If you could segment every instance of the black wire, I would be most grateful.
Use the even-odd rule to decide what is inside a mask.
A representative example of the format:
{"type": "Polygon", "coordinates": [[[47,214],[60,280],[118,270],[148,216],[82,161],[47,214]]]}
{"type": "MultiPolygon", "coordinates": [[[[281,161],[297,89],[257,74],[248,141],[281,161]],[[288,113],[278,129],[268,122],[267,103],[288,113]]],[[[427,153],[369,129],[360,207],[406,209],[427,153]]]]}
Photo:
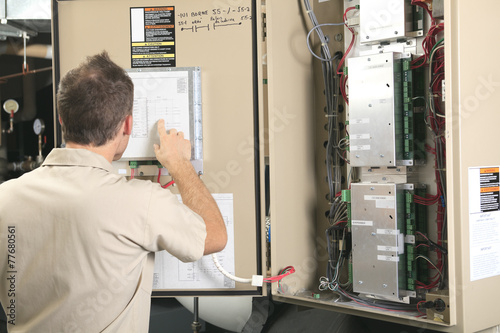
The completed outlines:
{"type": "Polygon", "coordinates": [[[337,287],[341,290],[341,294],[344,293],[348,295],[354,299],[358,302],[362,303],[369,306],[374,306],[382,308],[389,310],[410,311],[417,311],[417,304],[399,304],[388,301],[382,300],[372,300],[361,298],[354,294],[346,291],[339,287],[337,287]]]}

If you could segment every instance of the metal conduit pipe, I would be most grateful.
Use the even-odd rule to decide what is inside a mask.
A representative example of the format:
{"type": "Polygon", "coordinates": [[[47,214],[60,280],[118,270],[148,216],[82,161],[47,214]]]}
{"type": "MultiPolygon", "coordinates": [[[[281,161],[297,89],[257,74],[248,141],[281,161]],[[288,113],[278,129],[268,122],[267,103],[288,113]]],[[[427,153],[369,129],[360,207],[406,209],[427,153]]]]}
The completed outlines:
{"type": "MultiPolygon", "coordinates": [[[[32,57],[46,59],[52,59],[52,46],[43,44],[34,44],[26,46],[26,57],[32,57]]],[[[13,43],[5,42],[0,42],[0,55],[5,54],[9,55],[13,55],[24,56],[24,51],[22,47],[17,47],[13,43]]]]}

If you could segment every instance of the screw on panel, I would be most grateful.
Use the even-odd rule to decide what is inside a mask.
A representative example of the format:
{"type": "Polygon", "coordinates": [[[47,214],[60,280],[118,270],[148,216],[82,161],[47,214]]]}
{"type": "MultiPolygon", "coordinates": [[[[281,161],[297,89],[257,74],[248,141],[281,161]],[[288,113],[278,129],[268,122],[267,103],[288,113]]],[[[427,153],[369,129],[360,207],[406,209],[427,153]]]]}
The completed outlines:
{"type": "Polygon", "coordinates": [[[372,187],[371,186],[370,190],[374,190],[376,188],[372,187]]]}
{"type": "Polygon", "coordinates": [[[372,172],[372,169],[369,169],[366,171],[371,172],[372,172]]]}
{"type": "Polygon", "coordinates": [[[359,158],[361,156],[359,155],[355,155],[356,158],[359,158]]]}
{"type": "Polygon", "coordinates": [[[343,35],[340,33],[335,35],[335,39],[338,43],[339,42],[343,40],[343,35]]]}
{"type": "Polygon", "coordinates": [[[372,236],[376,236],[376,233],[374,232],[371,233],[372,236]]]}
{"type": "Polygon", "coordinates": [[[394,34],[397,35],[398,33],[398,31],[395,31],[394,34]]]}
{"type": "Polygon", "coordinates": [[[367,36],[366,35],[366,39],[369,39],[371,37],[367,36]]]}
{"type": "Polygon", "coordinates": [[[382,180],[384,180],[384,181],[388,179],[385,177],[383,177],[382,180]]]}
{"type": "Polygon", "coordinates": [[[385,156],[382,154],[380,154],[380,157],[383,158],[385,156]]]}
{"type": "Polygon", "coordinates": [[[388,285],[384,283],[382,286],[384,287],[382,288],[387,288],[388,286],[388,285]]]}
{"type": "Polygon", "coordinates": [[[358,281],[358,284],[361,284],[359,285],[363,284],[363,281],[358,281]]]}

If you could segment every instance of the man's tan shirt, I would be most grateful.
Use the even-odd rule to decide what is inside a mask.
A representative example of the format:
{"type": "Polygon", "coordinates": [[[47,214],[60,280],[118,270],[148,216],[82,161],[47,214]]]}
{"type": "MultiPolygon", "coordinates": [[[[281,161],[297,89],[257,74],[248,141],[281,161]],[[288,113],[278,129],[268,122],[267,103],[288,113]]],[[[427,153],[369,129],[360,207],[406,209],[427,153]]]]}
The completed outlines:
{"type": "Polygon", "coordinates": [[[165,250],[185,262],[198,260],[203,255],[206,232],[202,218],[180,203],[174,194],[148,181],[126,179],[113,173],[112,165],[102,156],[83,149],[54,149],[48,156],[42,167],[19,178],[0,185],[0,301],[7,315],[9,332],[142,332],[148,331],[151,292],[154,263],[154,252],[165,250]]]}

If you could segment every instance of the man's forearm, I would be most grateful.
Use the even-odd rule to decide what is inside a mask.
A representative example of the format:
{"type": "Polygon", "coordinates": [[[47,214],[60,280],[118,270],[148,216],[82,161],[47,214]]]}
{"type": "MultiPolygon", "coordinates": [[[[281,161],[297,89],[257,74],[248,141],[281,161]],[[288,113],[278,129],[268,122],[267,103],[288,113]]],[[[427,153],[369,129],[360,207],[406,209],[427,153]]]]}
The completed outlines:
{"type": "Polygon", "coordinates": [[[183,161],[181,165],[177,165],[175,170],[170,171],[178,187],[184,204],[202,217],[205,222],[207,231],[207,236],[205,244],[205,254],[208,254],[221,251],[224,248],[227,241],[227,235],[224,222],[217,205],[211,194],[196,173],[193,167],[189,161],[183,161]]]}

